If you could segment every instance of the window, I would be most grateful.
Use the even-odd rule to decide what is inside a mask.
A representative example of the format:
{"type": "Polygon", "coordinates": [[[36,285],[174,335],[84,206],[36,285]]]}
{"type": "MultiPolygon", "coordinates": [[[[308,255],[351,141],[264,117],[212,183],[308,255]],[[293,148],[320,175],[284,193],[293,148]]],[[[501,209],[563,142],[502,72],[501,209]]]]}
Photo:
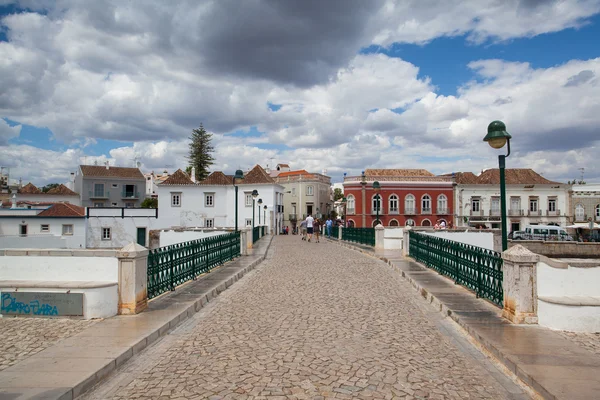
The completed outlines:
{"type": "Polygon", "coordinates": [[[114,203],[111,203],[112,208],[113,207],[117,207],[117,203],[116,202],[112,202],[114,203]]]}
{"type": "Polygon", "coordinates": [[[538,212],[538,198],[530,198],[529,201],[529,211],[532,212],[538,212]]]}
{"type": "Polygon", "coordinates": [[[104,197],[104,184],[100,184],[96,183],[98,184],[94,184],[94,196],[97,197],[104,197]]]}
{"type": "Polygon", "coordinates": [[[581,204],[577,204],[576,207],[575,212],[576,220],[579,221],[584,221],[585,219],[585,209],[583,205],[581,204]]]}
{"type": "Polygon", "coordinates": [[[422,198],[422,203],[421,205],[422,209],[422,213],[431,213],[431,197],[428,195],[424,195],[422,198]]]}
{"type": "Polygon", "coordinates": [[[440,214],[446,214],[447,212],[447,197],[443,194],[442,194],[438,196],[437,203],[437,213],[440,214]]]}
{"type": "Polygon", "coordinates": [[[291,192],[292,196],[296,196],[296,188],[294,187],[291,192]]]}
{"type": "Polygon", "coordinates": [[[41,227],[41,232],[48,232],[50,231],[49,226],[48,224],[42,224],[41,227]]]}
{"type": "Polygon", "coordinates": [[[180,207],[181,205],[181,193],[171,193],[171,206],[174,207],[180,207]]]}
{"type": "Polygon", "coordinates": [[[354,214],[355,212],[355,199],[353,195],[349,195],[346,200],[347,200],[346,207],[346,213],[349,214],[354,214]]]}
{"type": "Polygon", "coordinates": [[[491,202],[491,207],[492,215],[500,215],[500,198],[498,197],[492,197],[491,202]]]}
{"type": "Polygon", "coordinates": [[[123,198],[137,198],[136,185],[123,185],[123,190],[122,194],[123,198]]]}
{"type": "Polygon", "coordinates": [[[111,228],[105,227],[106,228],[102,228],[102,240],[111,240],[111,228]]]}
{"type": "Polygon", "coordinates": [[[381,195],[374,195],[372,199],[372,209],[373,213],[377,213],[377,211],[380,215],[382,213],[381,202],[381,195]]]}
{"type": "Polygon", "coordinates": [[[399,225],[398,221],[394,219],[390,221],[389,224],[390,227],[398,227],[399,225]]]}
{"type": "Polygon", "coordinates": [[[62,225],[62,235],[73,235],[73,225],[71,224],[64,224],[66,225],[62,225]]]}
{"type": "Polygon", "coordinates": [[[511,197],[511,204],[510,202],[511,207],[510,209],[514,211],[520,210],[520,198],[518,197],[511,197]]]}
{"type": "Polygon", "coordinates": [[[211,219],[206,219],[205,222],[205,227],[209,228],[213,228],[214,226],[214,219],[210,218],[211,219]]]}
{"type": "Polygon", "coordinates": [[[405,223],[405,226],[415,226],[415,224],[414,220],[410,219],[407,219],[405,223]]]}
{"type": "Polygon", "coordinates": [[[213,207],[214,205],[214,193],[208,193],[206,194],[205,195],[205,206],[209,207],[213,207]]]}
{"type": "Polygon", "coordinates": [[[252,207],[252,199],[253,201],[252,194],[250,193],[245,193],[245,206],[250,207],[252,207]]]}
{"type": "Polygon", "coordinates": [[[118,188],[118,184],[112,184],[112,186],[111,184],[112,188],[118,188]]]}
{"type": "Polygon", "coordinates": [[[94,202],[94,207],[104,207],[104,203],[102,202],[94,202]]]}
{"type": "MultiPolygon", "coordinates": [[[[405,213],[410,214],[414,214],[415,212],[415,197],[411,194],[410,194],[405,197],[405,213]]],[[[413,220],[413,224],[414,226],[414,222],[413,220]]]]}
{"type": "Polygon", "coordinates": [[[307,186],[306,189],[306,193],[308,196],[312,196],[313,194],[313,186],[307,186]]]}
{"type": "Polygon", "coordinates": [[[425,226],[427,227],[431,226],[431,221],[427,219],[426,219],[422,221],[421,226],[425,226]]]}
{"type": "Polygon", "coordinates": [[[27,236],[27,225],[22,224],[19,228],[19,232],[20,236],[27,236]]]}
{"type": "Polygon", "coordinates": [[[398,206],[398,196],[394,195],[391,195],[389,198],[389,213],[396,213],[396,215],[399,211],[398,206]]]}
{"type": "Polygon", "coordinates": [[[245,226],[249,227],[252,226],[252,219],[245,219],[245,226]]]}
{"type": "Polygon", "coordinates": [[[596,205],[595,210],[595,214],[596,220],[600,220],[600,205],[596,205]]]}
{"type": "Polygon", "coordinates": [[[554,213],[557,211],[556,205],[557,201],[557,199],[548,199],[548,211],[554,213]]]}
{"type": "Polygon", "coordinates": [[[472,212],[476,213],[480,212],[480,200],[479,198],[475,198],[474,200],[473,198],[471,202],[472,212]]]}

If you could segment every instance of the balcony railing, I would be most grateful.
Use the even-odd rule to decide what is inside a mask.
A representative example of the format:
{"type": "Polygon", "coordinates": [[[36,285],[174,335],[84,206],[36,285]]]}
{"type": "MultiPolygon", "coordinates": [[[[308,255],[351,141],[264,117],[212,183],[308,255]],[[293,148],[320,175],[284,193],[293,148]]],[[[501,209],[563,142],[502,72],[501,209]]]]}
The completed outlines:
{"type": "Polygon", "coordinates": [[[546,215],[549,216],[558,216],[562,215],[560,213],[560,209],[559,211],[558,209],[553,211],[547,210],[546,215]]]}
{"type": "Polygon", "coordinates": [[[289,220],[292,221],[296,221],[297,219],[297,214],[289,214],[289,220]]]}
{"type": "Polygon", "coordinates": [[[378,211],[376,207],[375,207],[371,209],[371,214],[374,215],[378,215],[376,214],[382,215],[383,213],[383,207],[380,207],[378,211]]]}
{"type": "Polygon", "coordinates": [[[483,216],[483,210],[479,209],[481,210],[471,210],[470,213],[471,216],[483,216]]]}
{"type": "Polygon", "coordinates": [[[405,214],[411,215],[415,215],[416,213],[416,209],[413,207],[409,207],[405,208],[405,214]]]}
{"type": "Polygon", "coordinates": [[[432,214],[432,209],[430,208],[425,208],[423,207],[421,211],[421,214],[432,214]]]}
{"type": "Polygon", "coordinates": [[[139,192],[129,191],[122,191],[121,196],[126,199],[138,199],[139,197],[139,192]]]}
{"type": "Polygon", "coordinates": [[[399,209],[396,207],[393,207],[389,208],[389,214],[399,214],[399,209]]]}
{"type": "Polygon", "coordinates": [[[347,214],[351,214],[351,215],[355,214],[355,208],[347,208],[346,212],[347,214]]]}
{"type": "Polygon", "coordinates": [[[108,191],[101,191],[103,192],[95,191],[89,191],[89,198],[92,199],[106,199],[110,197],[110,192],[108,191]]]}
{"type": "Polygon", "coordinates": [[[529,210],[528,212],[528,216],[541,216],[542,214],[541,210],[537,209],[539,210],[529,210]]]}
{"type": "Polygon", "coordinates": [[[438,215],[447,215],[448,213],[448,208],[444,208],[438,207],[437,212],[438,215]]]}
{"type": "Polygon", "coordinates": [[[500,217],[501,215],[501,210],[490,210],[489,212],[489,216],[500,217]]]}
{"type": "Polygon", "coordinates": [[[600,221],[600,215],[596,215],[595,217],[595,221],[600,221]]]}
{"type": "Polygon", "coordinates": [[[515,217],[519,216],[523,216],[524,214],[523,210],[521,209],[509,209],[508,211],[508,215],[511,216],[515,217]]]}
{"type": "Polygon", "coordinates": [[[575,221],[579,222],[583,222],[587,221],[587,215],[585,214],[583,215],[576,215],[575,217],[575,221]]]}

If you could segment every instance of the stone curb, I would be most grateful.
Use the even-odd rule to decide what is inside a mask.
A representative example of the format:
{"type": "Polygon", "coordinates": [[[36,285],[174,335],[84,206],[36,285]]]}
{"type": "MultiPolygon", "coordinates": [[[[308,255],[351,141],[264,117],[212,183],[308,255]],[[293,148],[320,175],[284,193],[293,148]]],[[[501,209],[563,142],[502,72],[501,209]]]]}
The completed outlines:
{"type": "MultiPolygon", "coordinates": [[[[415,290],[420,295],[435,308],[445,316],[449,317],[461,327],[481,346],[486,350],[499,362],[514,374],[521,382],[535,390],[543,399],[550,400],[557,400],[557,397],[551,393],[531,376],[523,371],[516,360],[505,354],[491,342],[479,334],[475,329],[465,322],[434,295],[412,278],[403,270],[384,257],[371,252],[341,241],[333,241],[342,246],[359,252],[384,262],[408,281],[415,290]]],[[[423,267],[424,270],[431,271],[428,267],[423,267]]],[[[488,301],[481,299],[486,302],[488,301]]]]}
{"type": "MultiPolygon", "coordinates": [[[[57,393],[56,400],[70,400],[75,399],[83,394],[106,379],[109,375],[135,355],[139,353],[162,337],[168,334],[183,322],[201,310],[205,305],[248,273],[253,270],[264,260],[273,240],[274,236],[270,235],[264,235],[270,237],[269,242],[265,248],[263,254],[258,255],[257,259],[240,271],[237,272],[206,294],[201,296],[184,310],[177,315],[173,317],[159,328],[149,333],[144,337],[140,338],[138,342],[124,351],[123,353],[115,357],[107,364],[98,370],[89,377],[81,381],[72,388],[61,394],[57,393]]],[[[240,256],[237,260],[241,259],[245,256],[240,256]]]]}

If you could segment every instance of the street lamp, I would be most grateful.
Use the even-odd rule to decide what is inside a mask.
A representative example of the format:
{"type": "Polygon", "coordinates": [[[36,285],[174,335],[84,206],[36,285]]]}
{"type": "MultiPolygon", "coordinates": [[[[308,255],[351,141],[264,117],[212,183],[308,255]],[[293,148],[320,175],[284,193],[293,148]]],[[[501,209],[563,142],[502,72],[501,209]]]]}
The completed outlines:
{"type": "Polygon", "coordinates": [[[267,205],[265,204],[263,208],[264,209],[263,214],[263,219],[265,226],[266,224],[266,215],[267,205]]]}
{"type": "Polygon", "coordinates": [[[499,163],[500,184],[501,200],[501,209],[502,243],[503,252],[507,250],[507,234],[506,211],[506,199],[505,176],[505,158],[510,155],[510,143],[511,135],[506,130],[505,124],[501,121],[492,121],[488,127],[488,132],[484,139],[493,149],[501,149],[506,143],[507,147],[507,155],[498,155],[499,163]]]}
{"type": "Polygon", "coordinates": [[[376,193],[376,197],[377,201],[376,204],[376,208],[377,216],[376,223],[380,223],[379,219],[380,199],[380,195],[379,193],[381,189],[380,183],[378,181],[374,181],[373,184],[373,188],[376,193]]]}
{"type": "Polygon", "coordinates": [[[242,170],[237,170],[233,178],[233,184],[235,188],[235,231],[238,232],[238,185],[236,185],[236,179],[242,179],[244,178],[242,170]]]}
{"type": "Polygon", "coordinates": [[[259,209],[258,213],[259,225],[261,225],[260,211],[262,203],[263,203],[262,199],[260,198],[257,203],[258,203],[258,211],[259,209]]]}
{"type": "Polygon", "coordinates": [[[254,223],[255,217],[255,200],[257,196],[258,198],[258,192],[255,188],[252,192],[253,203],[252,207],[253,211],[252,222],[252,227],[254,230],[255,221],[254,223]]]}

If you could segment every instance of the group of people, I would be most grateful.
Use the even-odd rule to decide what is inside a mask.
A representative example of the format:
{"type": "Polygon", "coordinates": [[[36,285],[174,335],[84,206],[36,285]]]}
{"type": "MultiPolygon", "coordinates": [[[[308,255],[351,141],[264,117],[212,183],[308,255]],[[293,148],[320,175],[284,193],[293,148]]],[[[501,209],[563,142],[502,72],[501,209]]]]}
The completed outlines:
{"type": "Polygon", "coordinates": [[[319,243],[322,230],[325,229],[327,236],[330,237],[331,235],[331,230],[333,225],[333,221],[329,218],[324,222],[318,218],[314,218],[309,214],[306,219],[301,222],[299,226],[301,234],[301,240],[311,242],[314,234],[315,243],[319,243]]]}

